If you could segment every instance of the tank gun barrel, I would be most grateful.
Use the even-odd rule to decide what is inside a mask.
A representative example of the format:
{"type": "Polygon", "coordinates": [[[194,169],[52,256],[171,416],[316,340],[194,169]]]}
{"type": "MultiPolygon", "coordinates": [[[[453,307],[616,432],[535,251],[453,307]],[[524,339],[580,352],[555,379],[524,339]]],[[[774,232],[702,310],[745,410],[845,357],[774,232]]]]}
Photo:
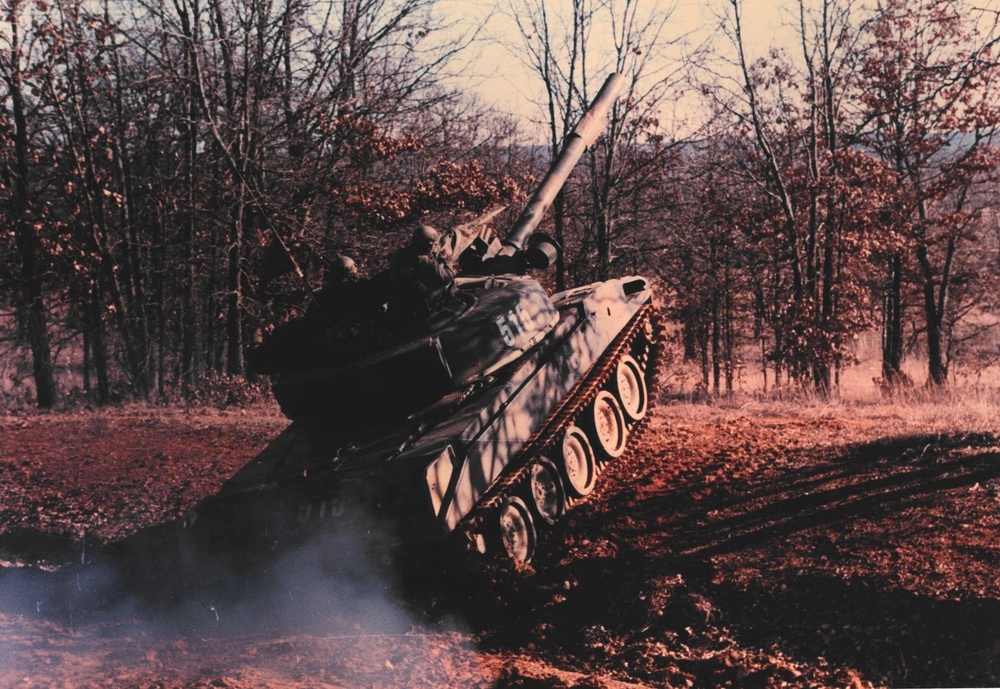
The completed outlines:
{"type": "Polygon", "coordinates": [[[530,234],[536,229],[586,149],[590,147],[604,129],[608,114],[623,87],[624,79],[620,74],[613,73],[607,79],[595,99],[567,138],[562,150],[556,158],[514,225],[503,241],[504,246],[500,254],[511,255],[522,250],[530,234]]]}

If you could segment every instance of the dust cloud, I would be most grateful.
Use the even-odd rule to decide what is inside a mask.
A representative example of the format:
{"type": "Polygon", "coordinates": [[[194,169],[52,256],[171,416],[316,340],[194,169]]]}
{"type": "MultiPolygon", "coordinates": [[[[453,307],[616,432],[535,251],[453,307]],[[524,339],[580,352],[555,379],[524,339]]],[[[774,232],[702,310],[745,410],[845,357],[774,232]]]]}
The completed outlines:
{"type": "MultiPolygon", "coordinates": [[[[142,533],[118,545],[90,549],[77,560],[53,572],[25,566],[0,568],[0,621],[18,619],[80,643],[96,638],[117,638],[123,645],[116,659],[140,661],[165,650],[206,642],[254,645],[262,640],[304,636],[346,639],[368,639],[410,635],[420,624],[407,607],[390,551],[361,542],[350,530],[318,532],[291,547],[247,553],[209,552],[189,544],[164,548],[142,533]]],[[[13,666],[19,653],[35,643],[29,638],[0,630],[0,666],[13,666]]]]}

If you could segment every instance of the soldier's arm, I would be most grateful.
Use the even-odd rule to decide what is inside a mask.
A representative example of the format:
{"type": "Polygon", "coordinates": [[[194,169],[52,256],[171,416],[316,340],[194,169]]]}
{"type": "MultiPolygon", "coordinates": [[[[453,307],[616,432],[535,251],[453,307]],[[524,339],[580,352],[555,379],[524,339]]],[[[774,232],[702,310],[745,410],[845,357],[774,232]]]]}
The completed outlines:
{"type": "Polygon", "coordinates": [[[446,261],[442,258],[437,258],[429,256],[421,256],[419,259],[419,280],[429,287],[441,287],[451,282],[454,278],[454,272],[446,261]]]}
{"type": "Polygon", "coordinates": [[[437,251],[440,256],[451,265],[455,265],[463,251],[467,248],[478,238],[482,239],[488,244],[492,238],[492,232],[488,225],[490,221],[506,208],[506,205],[492,208],[484,214],[467,223],[457,226],[452,229],[442,233],[441,237],[438,241],[437,251]]]}

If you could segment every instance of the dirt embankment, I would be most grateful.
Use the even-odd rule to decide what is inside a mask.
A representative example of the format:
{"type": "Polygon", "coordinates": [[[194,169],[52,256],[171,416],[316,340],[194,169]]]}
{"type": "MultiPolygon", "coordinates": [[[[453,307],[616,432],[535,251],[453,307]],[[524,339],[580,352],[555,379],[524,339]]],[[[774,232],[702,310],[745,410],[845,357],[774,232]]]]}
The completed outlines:
{"type": "Polygon", "coordinates": [[[687,407],[660,407],[635,452],[607,469],[594,495],[545,536],[532,566],[518,569],[488,561],[450,560],[439,569],[405,566],[389,575],[378,561],[334,575],[315,564],[331,554],[305,551],[228,591],[129,591],[99,582],[112,578],[83,548],[180,515],[256,453],[285,423],[274,414],[193,414],[147,411],[0,418],[0,559],[37,558],[77,548],[87,565],[68,574],[0,569],[0,687],[503,687],[999,685],[1000,665],[1000,438],[981,424],[910,421],[898,414],[723,412],[687,407]]]}

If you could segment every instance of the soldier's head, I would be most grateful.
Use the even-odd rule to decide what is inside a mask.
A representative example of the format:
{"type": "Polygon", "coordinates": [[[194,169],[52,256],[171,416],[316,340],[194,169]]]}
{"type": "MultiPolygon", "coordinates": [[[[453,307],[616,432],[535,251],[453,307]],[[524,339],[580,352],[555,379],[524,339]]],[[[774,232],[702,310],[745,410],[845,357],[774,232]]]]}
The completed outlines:
{"type": "Polygon", "coordinates": [[[341,254],[337,254],[328,266],[325,277],[325,283],[330,284],[344,282],[356,279],[359,275],[355,261],[349,257],[341,254]]]}
{"type": "Polygon", "coordinates": [[[410,243],[411,247],[421,254],[426,254],[431,252],[439,240],[440,235],[438,231],[430,225],[420,224],[414,230],[410,243]]]}

